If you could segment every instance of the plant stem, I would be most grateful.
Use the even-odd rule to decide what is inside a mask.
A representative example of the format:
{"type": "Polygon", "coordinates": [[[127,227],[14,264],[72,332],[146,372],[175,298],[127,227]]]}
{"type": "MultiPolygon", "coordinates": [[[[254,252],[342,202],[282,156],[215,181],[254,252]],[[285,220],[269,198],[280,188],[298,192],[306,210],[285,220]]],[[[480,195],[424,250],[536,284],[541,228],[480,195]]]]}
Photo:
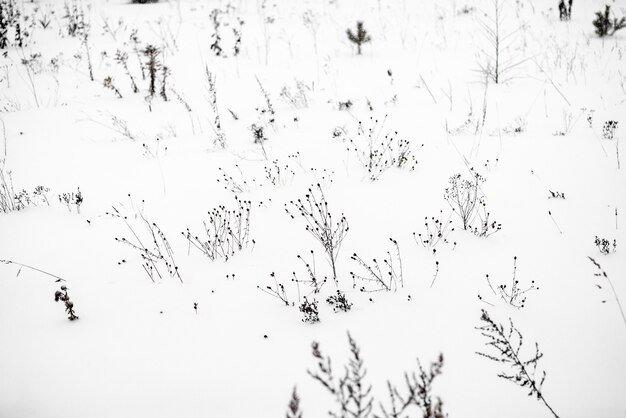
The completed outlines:
{"type": "Polygon", "coordinates": [[[0,263],[9,264],[13,264],[39,272],[63,281],[65,281],[66,280],[62,278],[53,274],[47,272],[38,268],[17,262],[16,262],[9,260],[1,260],[0,258],[0,263]]]}
{"type": "Polygon", "coordinates": [[[559,418],[559,417],[547,402],[544,397],[540,394],[539,393],[539,398],[550,411],[554,416],[555,418],[559,418]]]}
{"type": "Polygon", "coordinates": [[[623,309],[620,301],[610,278],[606,274],[604,275],[608,282],[610,286],[619,309],[625,326],[626,326],[626,316],[623,309]]]}

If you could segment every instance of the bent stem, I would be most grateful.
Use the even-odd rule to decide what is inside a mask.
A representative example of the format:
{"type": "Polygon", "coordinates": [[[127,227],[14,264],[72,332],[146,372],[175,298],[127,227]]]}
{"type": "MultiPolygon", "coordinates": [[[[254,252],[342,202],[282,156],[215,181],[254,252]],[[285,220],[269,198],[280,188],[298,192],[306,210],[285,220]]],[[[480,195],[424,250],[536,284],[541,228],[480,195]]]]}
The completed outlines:
{"type": "Polygon", "coordinates": [[[0,263],[7,264],[14,264],[18,266],[36,271],[47,275],[55,278],[61,281],[65,281],[65,279],[35,267],[9,260],[4,260],[0,259],[0,263]]]}

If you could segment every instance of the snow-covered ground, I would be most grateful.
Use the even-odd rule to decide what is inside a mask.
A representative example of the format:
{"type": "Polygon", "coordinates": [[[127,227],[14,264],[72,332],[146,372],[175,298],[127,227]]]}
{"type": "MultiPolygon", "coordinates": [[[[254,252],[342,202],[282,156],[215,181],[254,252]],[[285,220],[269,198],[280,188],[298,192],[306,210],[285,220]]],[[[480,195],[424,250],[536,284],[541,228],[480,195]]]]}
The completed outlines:
{"type": "MultiPolygon", "coordinates": [[[[618,302],[626,303],[626,181],[623,143],[626,123],[626,30],[600,40],[590,23],[605,1],[574,1],[571,21],[559,21],[557,0],[504,1],[500,12],[500,79],[497,85],[480,68],[494,68],[494,49],[488,34],[495,11],[493,1],[321,0],[173,0],[137,5],[125,0],[16,1],[22,30],[30,32],[20,48],[10,28],[9,43],[0,60],[0,168],[17,195],[23,188],[33,201],[22,209],[0,214],[0,313],[0,417],[284,417],[295,385],[304,417],[320,417],[339,408],[332,395],[307,373],[319,370],[310,345],[316,340],[339,376],[350,358],[348,332],[360,347],[373,404],[372,416],[390,405],[387,380],[404,392],[404,373],[418,370],[417,358],[426,369],[442,352],[445,365],[433,382],[432,398],[440,397],[448,417],[547,417],[555,415],[527,389],[497,376],[517,371],[476,353],[497,354],[480,331],[482,310],[508,330],[510,318],[523,337],[520,359],[532,359],[537,341],[541,354],[534,383],[547,371],[541,395],[559,417],[626,417],[626,324],[618,302]],[[208,213],[221,205],[236,212],[238,200],[249,206],[249,236],[228,258],[204,255],[185,235],[207,241],[208,213]],[[477,191],[500,230],[486,237],[465,229],[444,196],[457,172],[463,179],[484,178],[477,191]],[[308,230],[294,203],[308,195],[320,199],[322,190],[335,226],[343,213],[349,227],[336,256],[336,283],[323,245],[308,230]],[[129,242],[157,253],[151,234],[158,227],[169,244],[154,235],[166,260],[173,258],[179,273],[170,275],[160,260],[146,262],[129,242]],[[421,244],[426,218],[440,217],[450,233],[433,248],[421,244]],[[371,37],[359,54],[345,33],[360,20],[371,37]],[[370,275],[352,256],[356,253],[370,267],[378,260],[385,285],[352,277],[370,275]],[[71,321],[53,295],[64,285],[80,319],[71,321]],[[157,47],[155,93],[150,98],[146,46],[157,47]],[[306,323],[299,308],[305,299],[318,301],[319,323],[306,323]],[[369,141],[385,153],[373,175],[368,174],[369,141]],[[335,313],[326,299],[343,291],[352,309],[335,313]],[[324,284],[319,291],[291,279],[309,280],[305,261],[324,284]],[[516,300],[500,296],[499,284],[510,294],[513,279],[524,293],[516,300]],[[607,255],[593,242],[596,238],[609,240],[607,255]],[[387,277],[385,259],[393,264],[395,276],[387,277]],[[49,203],[32,191],[41,184],[49,203]],[[83,198],[79,213],[75,204],[78,187],[83,198]],[[277,289],[288,304],[267,293],[277,289]],[[162,98],[163,66],[168,70],[162,98]],[[71,204],[59,202],[65,192],[71,204]]],[[[607,0],[616,16],[626,15],[623,2],[607,0]]],[[[415,406],[402,416],[423,417],[415,406]]]]}

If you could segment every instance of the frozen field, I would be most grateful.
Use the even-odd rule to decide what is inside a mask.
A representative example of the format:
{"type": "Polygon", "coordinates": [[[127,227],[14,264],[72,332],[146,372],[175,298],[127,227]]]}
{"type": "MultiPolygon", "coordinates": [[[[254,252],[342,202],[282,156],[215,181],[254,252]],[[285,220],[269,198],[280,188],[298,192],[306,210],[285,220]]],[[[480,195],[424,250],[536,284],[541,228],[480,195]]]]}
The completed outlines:
{"type": "MultiPolygon", "coordinates": [[[[167,0],[134,5],[128,0],[0,0],[0,249],[0,417],[299,417],[393,417],[443,418],[626,417],[626,229],[626,134],[626,29],[599,38],[592,22],[605,1],[574,1],[570,19],[559,19],[558,0],[421,0],[167,0]],[[333,380],[322,372],[327,363],[311,355],[313,341],[331,361],[333,380]]],[[[611,20],[626,16],[626,2],[608,0],[611,20]]]]}

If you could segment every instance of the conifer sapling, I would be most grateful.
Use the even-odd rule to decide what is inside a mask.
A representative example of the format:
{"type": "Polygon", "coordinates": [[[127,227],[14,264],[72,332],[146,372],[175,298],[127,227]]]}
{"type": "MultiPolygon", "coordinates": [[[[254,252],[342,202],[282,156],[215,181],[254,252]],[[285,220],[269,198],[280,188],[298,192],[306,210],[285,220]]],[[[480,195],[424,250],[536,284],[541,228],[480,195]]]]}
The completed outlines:
{"type": "Polygon", "coordinates": [[[610,36],[614,35],[617,31],[621,29],[626,28],[626,17],[622,17],[621,19],[613,18],[611,16],[611,5],[605,5],[605,11],[603,12],[600,11],[596,12],[596,19],[592,22],[595,28],[595,33],[600,37],[610,36]]]}
{"type": "Polygon", "coordinates": [[[356,26],[356,33],[353,33],[351,29],[347,29],[346,34],[347,32],[348,39],[352,42],[357,45],[357,54],[361,56],[361,44],[367,43],[371,41],[371,37],[364,28],[362,21],[357,21],[356,26]]]}

